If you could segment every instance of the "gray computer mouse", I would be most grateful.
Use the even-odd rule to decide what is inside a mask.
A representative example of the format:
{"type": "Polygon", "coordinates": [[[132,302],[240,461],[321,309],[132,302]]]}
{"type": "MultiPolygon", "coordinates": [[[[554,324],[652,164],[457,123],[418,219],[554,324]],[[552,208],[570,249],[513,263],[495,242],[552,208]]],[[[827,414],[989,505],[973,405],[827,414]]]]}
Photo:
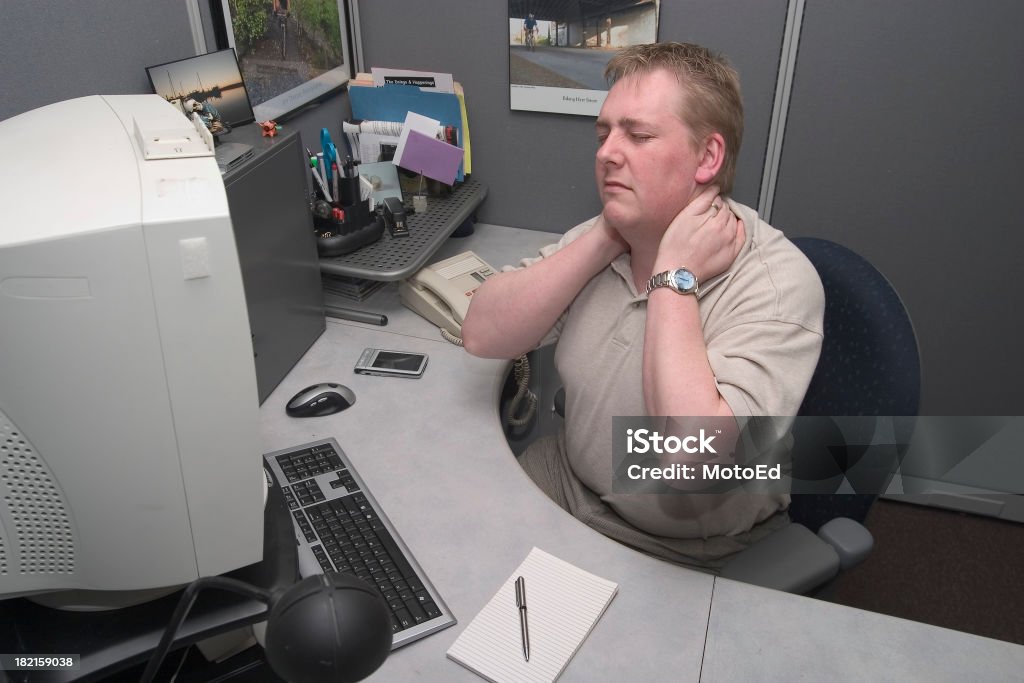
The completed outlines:
{"type": "Polygon", "coordinates": [[[346,409],[355,403],[356,398],[352,390],[341,384],[327,382],[309,386],[297,393],[286,405],[286,414],[293,417],[313,417],[330,415],[346,409]]]}

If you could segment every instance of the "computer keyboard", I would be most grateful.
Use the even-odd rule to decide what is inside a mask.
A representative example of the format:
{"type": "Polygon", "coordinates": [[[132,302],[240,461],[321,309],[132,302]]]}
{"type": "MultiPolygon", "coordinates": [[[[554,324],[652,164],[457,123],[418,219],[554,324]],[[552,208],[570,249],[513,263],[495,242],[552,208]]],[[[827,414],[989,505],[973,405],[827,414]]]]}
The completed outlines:
{"type": "Polygon", "coordinates": [[[394,649],[453,625],[456,621],[335,440],[326,439],[264,455],[269,473],[281,488],[292,516],[299,549],[300,573],[304,576],[332,570],[353,575],[379,588],[391,611],[394,649]]]}

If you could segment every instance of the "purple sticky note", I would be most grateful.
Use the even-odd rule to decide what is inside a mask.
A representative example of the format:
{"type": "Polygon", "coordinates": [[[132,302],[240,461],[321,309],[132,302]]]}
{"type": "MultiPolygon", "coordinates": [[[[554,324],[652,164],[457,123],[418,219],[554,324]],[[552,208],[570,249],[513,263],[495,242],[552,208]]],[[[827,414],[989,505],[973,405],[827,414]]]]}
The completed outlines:
{"type": "Polygon", "coordinates": [[[462,149],[458,147],[437,139],[411,130],[408,135],[401,159],[395,160],[396,165],[409,170],[450,185],[454,183],[460,164],[465,156],[462,149]]]}

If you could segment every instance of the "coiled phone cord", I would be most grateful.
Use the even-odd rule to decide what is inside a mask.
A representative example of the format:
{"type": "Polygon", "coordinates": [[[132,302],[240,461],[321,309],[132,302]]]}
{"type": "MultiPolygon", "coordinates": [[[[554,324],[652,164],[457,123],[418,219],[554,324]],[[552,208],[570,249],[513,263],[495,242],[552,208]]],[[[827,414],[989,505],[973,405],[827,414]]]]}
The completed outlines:
{"type": "Polygon", "coordinates": [[[512,427],[521,427],[527,425],[533,417],[536,411],[537,399],[536,395],[529,389],[530,371],[529,361],[526,355],[522,355],[514,361],[514,373],[518,391],[510,402],[506,415],[506,424],[512,427]],[[525,400],[526,408],[521,417],[516,417],[517,412],[525,400]]]}
{"type": "MultiPolygon", "coordinates": [[[[525,354],[514,360],[514,375],[517,387],[517,393],[510,402],[505,417],[506,424],[511,427],[521,427],[527,425],[535,415],[537,403],[537,396],[529,389],[530,367],[528,358],[525,354]],[[526,408],[521,416],[515,417],[525,400],[526,408]]],[[[463,342],[461,338],[454,335],[444,328],[439,328],[442,337],[451,343],[463,347],[463,342]]]]}

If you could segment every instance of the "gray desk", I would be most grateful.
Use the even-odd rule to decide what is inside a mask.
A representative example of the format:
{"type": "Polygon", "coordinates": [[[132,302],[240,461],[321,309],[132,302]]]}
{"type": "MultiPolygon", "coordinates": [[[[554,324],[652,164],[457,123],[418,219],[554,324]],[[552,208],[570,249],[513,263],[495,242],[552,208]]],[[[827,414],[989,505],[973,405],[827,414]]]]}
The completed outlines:
{"type": "MultiPolygon", "coordinates": [[[[263,445],[266,452],[329,436],[337,438],[459,621],[458,625],[394,652],[370,681],[477,681],[482,680],[444,656],[448,648],[534,545],[619,584],[619,593],[559,681],[654,681],[822,679],[829,664],[850,680],[1008,680],[1024,669],[1024,647],[1003,643],[722,580],[643,556],[590,530],[550,502],[521,471],[504,439],[495,407],[508,364],[474,358],[440,338],[435,328],[401,306],[394,285],[386,286],[362,306],[387,315],[391,322],[385,327],[329,320],[326,331],[270,396],[261,408],[263,445]],[[301,420],[285,417],[283,404],[301,388],[318,381],[340,381],[353,389],[358,399],[351,408],[334,416],[301,420]],[[422,351],[431,356],[425,375],[419,381],[355,375],[351,369],[366,345],[422,351]]],[[[447,242],[431,261],[471,248],[496,268],[515,261],[558,236],[479,224],[475,236],[447,242]]]]}
{"type": "Polygon", "coordinates": [[[810,681],[919,681],[959,683],[965,681],[1020,681],[1024,670],[1024,647],[985,638],[722,579],[716,579],[701,679],[711,681],[805,680],[810,681]]]}

